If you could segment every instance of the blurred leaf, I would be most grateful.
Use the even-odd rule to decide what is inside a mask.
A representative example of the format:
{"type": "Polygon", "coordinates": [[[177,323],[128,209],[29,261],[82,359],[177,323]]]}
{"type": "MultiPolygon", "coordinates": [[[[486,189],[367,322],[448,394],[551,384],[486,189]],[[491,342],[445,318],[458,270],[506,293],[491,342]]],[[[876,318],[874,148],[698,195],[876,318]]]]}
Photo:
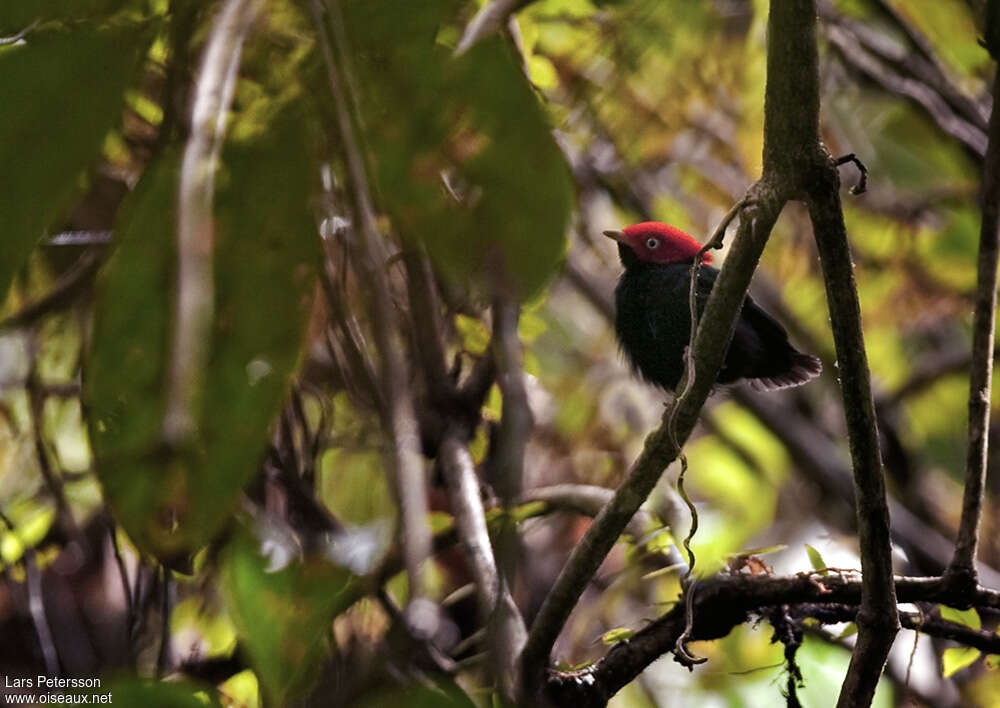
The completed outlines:
{"type": "MultiPolygon", "coordinates": [[[[23,46],[0,47],[0,160],[0,212],[3,216],[3,257],[0,261],[0,302],[6,293],[13,277],[49,225],[63,212],[78,188],[80,174],[99,157],[104,137],[120,118],[124,93],[133,77],[152,34],[141,31],[97,31],[80,28],[68,33],[33,33],[23,46]]],[[[21,6],[29,3],[13,2],[4,6],[21,6]]]]}
{"type": "Polygon", "coordinates": [[[301,122],[286,114],[250,142],[231,146],[222,155],[227,178],[217,194],[215,263],[216,299],[211,358],[203,382],[202,410],[196,446],[172,453],[159,447],[174,302],[176,160],[166,159],[151,168],[125,206],[117,227],[118,249],[106,267],[99,293],[86,387],[97,467],[109,500],[130,537],[143,549],[167,560],[192,552],[211,538],[226,521],[244,485],[255,475],[267,444],[267,429],[281,402],[299,355],[310,299],[317,243],[308,204],[311,168],[301,122]]]}
{"type": "Polygon", "coordinates": [[[461,340],[463,349],[471,354],[478,356],[484,355],[489,345],[490,335],[486,327],[479,319],[458,313],[455,317],[455,328],[461,340]]]}
{"type": "MultiPolygon", "coordinates": [[[[101,687],[100,692],[110,694],[114,705],[126,708],[219,708],[220,704],[214,696],[214,692],[187,682],[171,681],[157,681],[137,678],[112,680],[101,687]]],[[[89,690],[81,695],[97,693],[89,690]]]]}
{"type": "Polygon", "coordinates": [[[235,535],[224,553],[223,578],[227,606],[240,639],[240,645],[260,681],[268,705],[285,705],[289,698],[307,688],[317,675],[326,646],[325,639],[331,628],[331,621],[355,599],[355,593],[347,592],[353,577],[351,573],[320,558],[288,561],[283,555],[266,557],[260,549],[272,549],[284,539],[259,539],[243,528],[235,535]]]}
{"type": "Polygon", "coordinates": [[[136,3],[131,0],[24,0],[15,2],[6,2],[0,5],[0,33],[11,34],[21,31],[35,22],[61,21],[66,22],[85,20],[97,20],[106,18],[128,5],[136,3]]]}
{"type": "Polygon", "coordinates": [[[825,570],[829,567],[824,560],[821,555],[814,547],[809,544],[804,545],[812,567],[816,571],[820,571],[822,575],[826,575],[829,571],[825,570]]]}
{"type": "Polygon", "coordinates": [[[601,635],[601,642],[608,647],[628,640],[635,636],[635,630],[625,627],[621,627],[610,630],[601,635]]]}
{"type": "Polygon", "coordinates": [[[991,654],[986,656],[984,663],[987,668],[992,671],[997,669],[1000,665],[1000,655],[991,654]]]}
{"type": "Polygon", "coordinates": [[[382,198],[404,236],[424,242],[436,264],[456,283],[471,285],[480,295],[507,285],[523,299],[529,299],[552,276],[564,256],[572,189],[569,171],[515,51],[498,36],[482,41],[460,58],[452,58],[451,49],[434,42],[441,25],[456,16],[456,0],[426,0],[409,4],[406,24],[399,21],[397,3],[354,0],[344,9],[364,92],[362,104],[368,143],[374,152],[375,172],[382,198]]]}
{"type": "Polygon", "coordinates": [[[944,650],[942,654],[942,674],[944,678],[950,677],[962,669],[974,663],[981,653],[980,650],[973,647],[951,647],[944,650]]]}
{"type": "Polygon", "coordinates": [[[854,622],[850,622],[837,636],[838,639],[843,639],[853,635],[858,632],[858,627],[854,622]]]}
{"type": "Polygon", "coordinates": [[[400,689],[388,689],[379,691],[363,700],[358,704],[358,708],[475,708],[475,704],[470,699],[455,683],[445,679],[438,679],[434,688],[418,686],[400,689]]]}
{"type": "Polygon", "coordinates": [[[255,674],[250,670],[243,670],[217,686],[226,708],[260,708],[259,683],[255,674]]]}
{"type": "Polygon", "coordinates": [[[975,608],[970,608],[966,610],[960,610],[943,605],[939,605],[939,610],[941,618],[961,625],[973,629],[978,630],[982,628],[981,618],[975,608]]]}

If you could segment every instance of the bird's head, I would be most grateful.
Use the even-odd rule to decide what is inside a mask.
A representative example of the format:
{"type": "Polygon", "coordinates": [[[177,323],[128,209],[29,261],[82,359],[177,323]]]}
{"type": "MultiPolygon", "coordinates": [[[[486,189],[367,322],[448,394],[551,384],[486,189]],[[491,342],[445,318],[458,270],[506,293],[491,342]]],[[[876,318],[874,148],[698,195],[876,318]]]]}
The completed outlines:
{"type": "MultiPolygon", "coordinates": [[[[693,261],[702,247],[696,240],[686,233],[674,227],[658,222],[643,222],[628,227],[623,230],[605,230],[604,235],[619,242],[619,251],[626,266],[633,257],[641,262],[663,264],[693,261]]],[[[710,263],[712,259],[711,253],[705,252],[701,257],[703,263],[710,263]]]]}

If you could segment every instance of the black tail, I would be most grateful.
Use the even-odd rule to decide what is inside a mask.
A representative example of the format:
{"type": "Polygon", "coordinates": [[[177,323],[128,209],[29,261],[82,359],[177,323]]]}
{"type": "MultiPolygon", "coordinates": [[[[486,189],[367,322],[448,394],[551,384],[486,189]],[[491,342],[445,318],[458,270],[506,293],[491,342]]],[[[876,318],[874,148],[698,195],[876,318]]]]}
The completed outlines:
{"type": "Polygon", "coordinates": [[[819,358],[793,350],[791,357],[791,366],[782,372],[768,377],[755,378],[748,380],[752,389],[764,391],[775,390],[799,386],[817,377],[822,372],[822,364],[819,358]]]}

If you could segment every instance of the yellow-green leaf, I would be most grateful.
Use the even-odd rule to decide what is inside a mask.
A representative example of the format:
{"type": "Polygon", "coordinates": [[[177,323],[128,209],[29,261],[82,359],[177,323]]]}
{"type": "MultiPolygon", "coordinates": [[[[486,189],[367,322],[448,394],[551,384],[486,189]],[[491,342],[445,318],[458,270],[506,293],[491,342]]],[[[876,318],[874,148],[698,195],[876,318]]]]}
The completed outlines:
{"type": "Polygon", "coordinates": [[[972,664],[981,654],[980,650],[972,647],[952,647],[945,650],[942,655],[942,673],[945,678],[950,677],[960,670],[972,664]]]}

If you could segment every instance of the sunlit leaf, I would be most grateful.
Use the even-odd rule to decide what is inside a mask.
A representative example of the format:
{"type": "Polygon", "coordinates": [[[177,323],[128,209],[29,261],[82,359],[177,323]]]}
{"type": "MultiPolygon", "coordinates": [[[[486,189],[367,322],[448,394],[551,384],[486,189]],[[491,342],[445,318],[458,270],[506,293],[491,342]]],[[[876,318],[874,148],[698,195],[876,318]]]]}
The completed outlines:
{"type": "Polygon", "coordinates": [[[635,636],[635,630],[625,627],[611,629],[601,635],[600,640],[604,645],[611,646],[628,640],[635,636]]]}
{"type": "Polygon", "coordinates": [[[980,650],[973,647],[951,647],[944,650],[942,654],[942,675],[946,678],[950,677],[962,669],[967,667],[973,663],[981,654],[980,650]]]}
{"type": "Polygon", "coordinates": [[[813,570],[820,572],[822,575],[826,575],[828,566],[817,549],[809,544],[805,544],[805,548],[813,570]]]}
{"type": "Polygon", "coordinates": [[[949,621],[977,630],[981,629],[982,625],[981,619],[976,609],[972,608],[965,610],[960,610],[943,605],[939,605],[939,611],[942,619],[949,621]]]}
{"type": "MultiPolygon", "coordinates": [[[[33,33],[22,46],[0,47],[0,165],[0,212],[3,222],[2,244],[3,256],[0,260],[0,301],[8,289],[12,278],[49,225],[69,206],[68,202],[78,190],[81,173],[99,157],[104,137],[119,120],[127,86],[133,80],[144,50],[153,37],[143,30],[97,32],[91,29],[75,29],[71,32],[33,33]]],[[[31,3],[4,3],[5,7],[31,3]]]]}
{"type": "Polygon", "coordinates": [[[853,622],[847,624],[847,625],[837,636],[838,639],[843,639],[853,635],[857,633],[858,631],[857,625],[853,622]]]}

